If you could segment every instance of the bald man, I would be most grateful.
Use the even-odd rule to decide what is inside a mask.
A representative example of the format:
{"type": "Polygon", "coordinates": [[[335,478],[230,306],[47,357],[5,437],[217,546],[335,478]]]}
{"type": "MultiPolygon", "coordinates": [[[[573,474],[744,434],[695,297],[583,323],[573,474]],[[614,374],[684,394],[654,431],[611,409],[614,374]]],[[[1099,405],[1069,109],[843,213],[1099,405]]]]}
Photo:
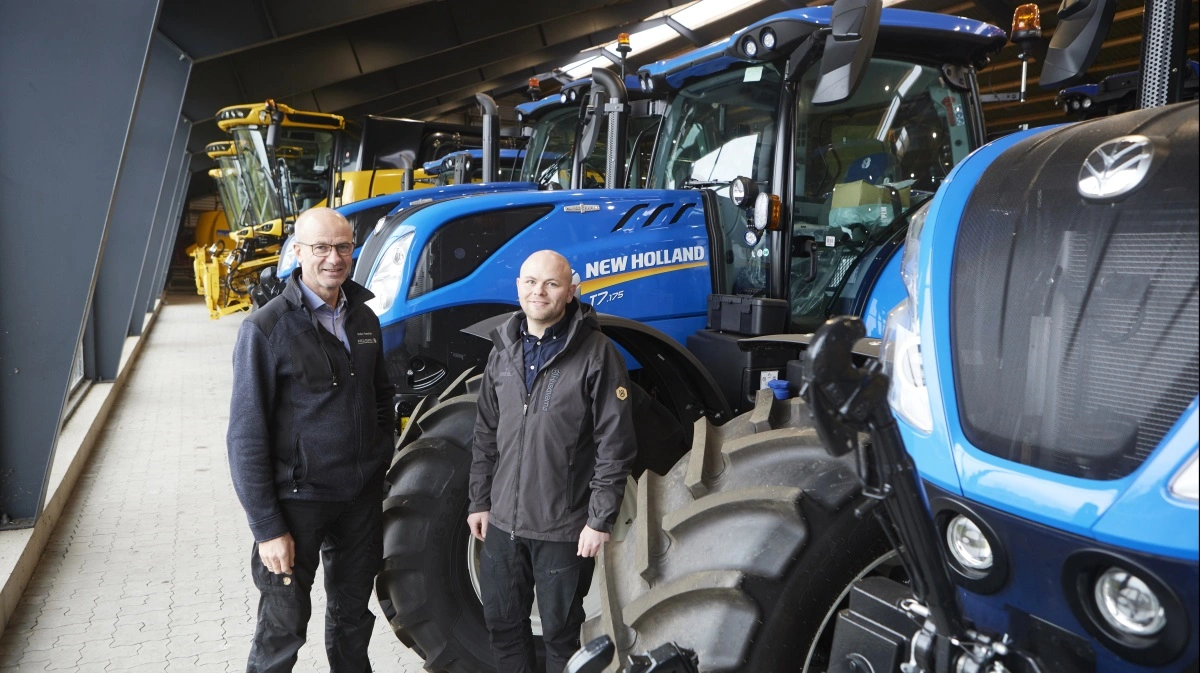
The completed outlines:
{"type": "Polygon", "coordinates": [[[600,330],[592,307],[576,300],[570,265],[562,255],[545,249],[530,256],[521,268],[516,288],[521,309],[491,335],[494,344],[482,378],[472,454],[468,524],[472,535],[483,543],[480,581],[485,616],[498,673],[532,673],[536,662],[529,618],[536,588],[548,673],[560,673],[578,645],[584,614],[582,603],[590,585],[596,555],[609,536],[620,508],[625,483],[636,450],[625,361],[600,330]]]}
{"type": "Polygon", "coordinates": [[[234,378],[227,444],[232,480],[255,539],[250,570],[260,593],[256,628],[247,666],[248,673],[291,671],[305,638],[311,610],[310,591],[319,561],[323,563],[327,597],[325,641],[331,671],[368,672],[367,649],[375,617],[368,608],[373,581],[381,562],[380,498],[384,473],[392,454],[394,433],[393,390],[386,372],[379,321],[365,303],[373,294],[348,279],[352,264],[353,236],[351,225],[335,210],[320,208],[308,210],[296,220],[294,249],[299,262],[282,293],[242,323],[233,354],[234,378]]]}

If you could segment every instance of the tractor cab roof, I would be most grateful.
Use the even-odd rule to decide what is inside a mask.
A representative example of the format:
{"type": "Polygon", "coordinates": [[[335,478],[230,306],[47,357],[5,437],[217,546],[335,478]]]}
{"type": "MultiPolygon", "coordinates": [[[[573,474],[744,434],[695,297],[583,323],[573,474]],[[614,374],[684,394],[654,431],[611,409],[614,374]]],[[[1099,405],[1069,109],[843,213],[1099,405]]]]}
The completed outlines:
{"type": "MultiPolygon", "coordinates": [[[[832,14],[831,6],[792,10],[770,16],[736,32],[728,38],[674,58],[644,66],[638,73],[640,88],[678,89],[692,79],[728,69],[736,63],[754,64],[786,58],[811,33],[829,26],[832,14]],[[763,47],[762,38],[769,33],[773,37],[773,47],[763,47]]],[[[1007,41],[1007,34],[996,26],[966,18],[901,9],[883,9],[875,50],[880,55],[902,54],[906,57],[941,62],[982,65],[989,54],[999,50],[1007,41]]]]}
{"type": "MultiPolygon", "coordinates": [[[[559,91],[537,100],[519,104],[515,107],[522,120],[535,120],[551,110],[556,110],[567,105],[577,105],[581,96],[585,95],[590,89],[593,79],[589,76],[574,80],[562,86],[559,91]]],[[[632,99],[643,98],[639,88],[638,77],[631,73],[624,78],[626,88],[632,99]]]]}

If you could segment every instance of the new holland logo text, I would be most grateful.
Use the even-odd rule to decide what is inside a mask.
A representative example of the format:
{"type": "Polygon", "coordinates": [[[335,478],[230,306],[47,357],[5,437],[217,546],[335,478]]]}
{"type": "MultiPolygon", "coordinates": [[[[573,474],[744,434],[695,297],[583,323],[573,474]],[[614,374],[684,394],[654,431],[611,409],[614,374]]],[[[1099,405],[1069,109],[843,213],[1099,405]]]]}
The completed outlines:
{"type": "Polygon", "coordinates": [[[595,212],[600,210],[600,206],[596,204],[576,204],[574,205],[569,205],[564,207],[564,212],[580,213],[595,212]]]}
{"type": "Polygon", "coordinates": [[[1086,198],[1097,200],[1110,200],[1130,193],[1143,183],[1151,167],[1155,153],[1153,143],[1146,136],[1132,135],[1108,141],[1098,146],[1086,157],[1078,177],[1078,192],[1086,198]]]}

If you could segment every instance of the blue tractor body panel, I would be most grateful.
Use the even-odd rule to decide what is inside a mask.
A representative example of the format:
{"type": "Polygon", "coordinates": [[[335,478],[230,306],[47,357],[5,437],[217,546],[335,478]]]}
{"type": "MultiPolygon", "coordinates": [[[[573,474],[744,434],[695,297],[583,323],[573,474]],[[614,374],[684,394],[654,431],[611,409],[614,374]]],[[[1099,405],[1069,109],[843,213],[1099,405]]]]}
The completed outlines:
{"type": "MultiPolygon", "coordinates": [[[[535,183],[513,182],[496,182],[483,184],[452,185],[381,195],[344,205],[334,209],[348,218],[367,210],[382,206],[392,206],[385,214],[390,215],[414,204],[418,205],[435,200],[455,198],[471,194],[531,190],[537,190],[535,183]]],[[[281,254],[277,272],[277,278],[288,278],[296,266],[296,258],[289,254],[281,254]]],[[[354,250],[353,259],[357,262],[363,248],[371,233],[354,250]]],[[[289,235],[283,243],[282,250],[289,251],[295,235],[289,235]]],[[[512,153],[516,150],[504,150],[512,153]]]]}
{"type": "MultiPolygon", "coordinates": [[[[602,312],[638,320],[654,326],[682,343],[689,334],[704,327],[707,294],[711,292],[708,241],[700,192],[696,191],[669,191],[589,190],[580,192],[555,191],[494,194],[439,203],[416,212],[385,234],[384,249],[408,233],[413,235],[399,287],[411,287],[420,253],[446,222],[507,209],[542,206],[549,210],[518,234],[498,247],[490,257],[465,277],[418,296],[395,302],[379,317],[384,329],[385,352],[404,340],[404,321],[419,315],[451,307],[478,304],[515,304],[515,284],[521,264],[532,253],[550,246],[567,257],[579,279],[579,296],[602,312]]],[[[361,278],[369,278],[376,270],[373,266],[361,278]]]]}

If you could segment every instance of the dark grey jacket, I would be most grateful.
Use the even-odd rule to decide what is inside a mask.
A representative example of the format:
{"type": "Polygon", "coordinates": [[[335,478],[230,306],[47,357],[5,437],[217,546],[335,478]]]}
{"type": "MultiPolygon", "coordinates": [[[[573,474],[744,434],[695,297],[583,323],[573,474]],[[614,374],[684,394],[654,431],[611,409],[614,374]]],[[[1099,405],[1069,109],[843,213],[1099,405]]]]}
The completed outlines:
{"type": "Polygon", "coordinates": [[[526,393],[520,328],[525,316],[518,311],[491,335],[494,343],[483,376],[478,402],[470,480],[470,512],[490,511],[489,523],[509,533],[532,539],[569,542],[577,540],[585,524],[600,532],[610,532],[619,510],[626,479],[636,452],[629,385],[624,360],[600,330],[591,306],[581,305],[572,319],[564,349],[546,363],[538,373],[531,391],[526,393]]]}
{"type": "Polygon", "coordinates": [[[256,541],[265,541],[289,532],[279,504],[279,500],[350,501],[366,487],[378,488],[393,451],[394,420],[393,389],[386,372],[380,325],[375,313],[363,303],[374,295],[349,279],[342,285],[347,301],[346,331],[352,350],[318,324],[304,302],[296,272],[281,295],[247,317],[240,328],[233,355],[234,375],[227,443],[232,480],[256,541]]]}

